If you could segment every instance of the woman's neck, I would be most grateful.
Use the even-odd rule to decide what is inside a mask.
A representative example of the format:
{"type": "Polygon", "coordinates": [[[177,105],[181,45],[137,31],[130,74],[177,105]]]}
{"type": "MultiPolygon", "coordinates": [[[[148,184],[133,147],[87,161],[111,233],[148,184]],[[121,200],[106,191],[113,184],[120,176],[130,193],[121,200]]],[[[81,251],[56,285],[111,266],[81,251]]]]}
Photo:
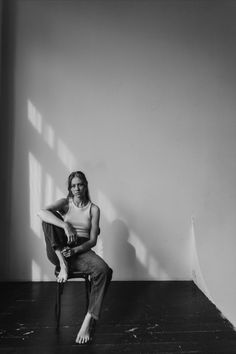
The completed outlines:
{"type": "Polygon", "coordinates": [[[74,204],[78,207],[82,207],[86,205],[87,203],[87,201],[86,200],[82,200],[82,199],[75,196],[74,195],[73,200],[74,204]]]}

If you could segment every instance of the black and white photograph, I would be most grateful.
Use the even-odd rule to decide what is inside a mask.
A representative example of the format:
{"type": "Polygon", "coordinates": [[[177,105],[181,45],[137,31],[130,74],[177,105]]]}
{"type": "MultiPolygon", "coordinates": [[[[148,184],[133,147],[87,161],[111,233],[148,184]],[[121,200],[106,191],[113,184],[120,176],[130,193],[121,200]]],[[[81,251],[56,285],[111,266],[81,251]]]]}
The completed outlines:
{"type": "Polygon", "coordinates": [[[1,231],[0,263],[0,354],[236,354],[236,0],[0,0],[0,122],[1,200],[0,209],[1,231]]]}

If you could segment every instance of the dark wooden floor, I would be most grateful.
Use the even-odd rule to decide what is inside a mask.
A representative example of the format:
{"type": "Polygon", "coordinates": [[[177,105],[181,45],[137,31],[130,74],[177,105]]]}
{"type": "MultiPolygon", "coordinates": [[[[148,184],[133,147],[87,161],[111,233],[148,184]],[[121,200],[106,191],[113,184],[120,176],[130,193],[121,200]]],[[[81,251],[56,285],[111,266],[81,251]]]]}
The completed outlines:
{"type": "Polygon", "coordinates": [[[112,282],[104,304],[103,315],[97,327],[94,342],[89,345],[76,345],[74,341],[78,329],[83,318],[85,302],[84,293],[84,284],[80,282],[67,282],[63,297],[61,325],[59,332],[56,331],[54,317],[55,283],[40,282],[38,283],[0,283],[1,289],[0,320],[0,353],[26,353],[39,354],[78,353],[132,353],[136,354],[163,353],[236,353],[236,334],[229,322],[221,317],[219,312],[196,287],[192,282],[112,282]]]}

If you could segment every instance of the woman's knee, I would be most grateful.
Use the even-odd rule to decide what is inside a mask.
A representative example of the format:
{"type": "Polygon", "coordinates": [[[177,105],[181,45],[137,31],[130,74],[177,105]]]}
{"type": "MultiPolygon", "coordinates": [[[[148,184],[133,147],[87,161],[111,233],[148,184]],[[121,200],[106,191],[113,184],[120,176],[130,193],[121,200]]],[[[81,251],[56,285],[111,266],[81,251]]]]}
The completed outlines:
{"type": "Polygon", "coordinates": [[[109,280],[113,279],[112,278],[113,270],[104,262],[105,263],[101,265],[97,268],[96,273],[101,276],[109,280]]]}

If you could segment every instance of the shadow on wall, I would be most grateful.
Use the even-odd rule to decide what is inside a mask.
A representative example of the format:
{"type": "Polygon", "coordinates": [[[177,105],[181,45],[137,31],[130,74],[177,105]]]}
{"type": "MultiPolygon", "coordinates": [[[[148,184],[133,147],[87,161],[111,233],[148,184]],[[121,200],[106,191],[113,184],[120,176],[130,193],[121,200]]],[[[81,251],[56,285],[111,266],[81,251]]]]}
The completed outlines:
{"type": "Polygon", "coordinates": [[[114,270],[114,274],[118,273],[118,279],[127,280],[146,278],[149,276],[148,271],[139,261],[137,257],[135,248],[129,241],[130,237],[130,233],[129,229],[127,225],[123,220],[119,219],[115,219],[110,225],[108,229],[103,238],[103,245],[104,257],[108,260],[109,264],[117,266],[114,270]]]}

